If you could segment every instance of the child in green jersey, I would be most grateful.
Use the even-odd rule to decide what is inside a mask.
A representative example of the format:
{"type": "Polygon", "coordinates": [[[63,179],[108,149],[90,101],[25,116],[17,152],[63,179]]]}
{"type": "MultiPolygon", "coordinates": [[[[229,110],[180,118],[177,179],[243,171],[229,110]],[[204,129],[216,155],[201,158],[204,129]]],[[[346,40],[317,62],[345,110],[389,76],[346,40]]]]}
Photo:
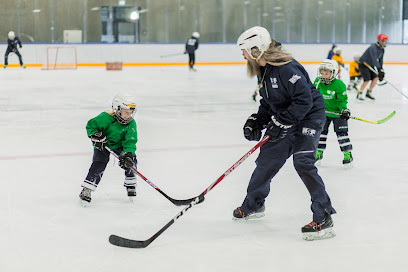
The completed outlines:
{"type": "Polygon", "coordinates": [[[116,95],[113,100],[112,106],[112,110],[108,110],[89,120],[86,126],[87,134],[91,140],[94,147],[94,151],[92,163],[87,176],[82,185],[83,188],[79,196],[83,204],[88,204],[91,200],[91,192],[95,191],[102,177],[109,160],[110,152],[104,147],[108,147],[119,156],[119,166],[125,170],[125,178],[124,185],[131,200],[136,194],[136,175],[131,168],[136,168],[137,162],[135,153],[137,140],[137,134],[136,123],[133,117],[136,111],[136,105],[132,97],[124,95],[116,95]]]}
{"type": "Polygon", "coordinates": [[[346,89],[346,85],[340,80],[336,78],[338,71],[338,66],[337,61],[326,59],[319,65],[318,72],[318,77],[315,79],[314,84],[319,92],[320,92],[325,102],[326,112],[326,122],[320,137],[318,148],[316,154],[316,161],[320,161],[323,157],[323,153],[326,148],[326,144],[329,126],[333,121],[335,131],[340,148],[344,155],[343,164],[348,166],[354,160],[351,153],[352,147],[348,134],[348,120],[350,116],[350,111],[347,107],[347,101],[348,99],[346,89]]]}

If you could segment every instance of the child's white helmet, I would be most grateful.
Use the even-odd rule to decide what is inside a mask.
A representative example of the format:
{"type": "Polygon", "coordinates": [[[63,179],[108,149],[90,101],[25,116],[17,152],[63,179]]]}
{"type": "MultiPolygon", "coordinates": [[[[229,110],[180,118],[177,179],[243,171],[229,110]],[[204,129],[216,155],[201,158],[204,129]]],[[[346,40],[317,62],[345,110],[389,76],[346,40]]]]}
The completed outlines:
{"type": "Polygon", "coordinates": [[[113,98],[112,107],[113,111],[115,116],[114,116],[117,121],[122,124],[127,124],[132,120],[134,115],[136,111],[137,106],[133,97],[129,95],[126,95],[118,94],[113,98]],[[127,119],[122,118],[120,111],[123,109],[133,110],[131,118],[127,119]]]}
{"type": "Polygon", "coordinates": [[[330,84],[336,77],[338,73],[338,68],[339,70],[338,63],[334,60],[326,59],[319,65],[318,72],[318,77],[320,77],[320,82],[324,83],[325,84],[330,84]],[[322,78],[321,70],[327,70],[331,72],[331,77],[329,78],[322,78]]]}
{"type": "Polygon", "coordinates": [[[14,39],[15,35],[16,34],[12,31],[11,30],[8,34],[9,39],[14,39]]]}
{"type": "Polygon", "coordinates": [[[198,39],[200,36],[201,35],[197,32],[193,32],[192,35],[193,37],[198,39]]]}

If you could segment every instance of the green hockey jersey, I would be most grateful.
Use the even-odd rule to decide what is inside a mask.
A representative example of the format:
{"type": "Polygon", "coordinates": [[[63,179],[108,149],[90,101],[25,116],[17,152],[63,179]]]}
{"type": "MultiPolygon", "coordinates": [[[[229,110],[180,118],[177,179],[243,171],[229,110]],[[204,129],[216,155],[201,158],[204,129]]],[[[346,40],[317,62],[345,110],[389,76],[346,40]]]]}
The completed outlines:
{"type": "Polygon", "coordinates": [[[340,114],[342,109],[346,109],[347,107],[348,99],[347,95],[346,86],[342,81],[338,79],[334,79],[331,83],[327,85],[320,82],[320,77],[317,77],[314,82],[314,84],[319,92],[320,92],[324,100],[325,104],[326,111],[326,116],[331,117],[339,118],[339,115],[335,115],[333,114],[327,113],[328,111],[335,112],[340,114]]]}
{"type": "Polygon", "coordinates": [[[108,143],[108,147],[111,149],[115,149],[123,147],[123,152],[130,152],[134,155],[136,150],[137,136],[137,129],[135,120],[133,119],[127,124],[122,124],[116,121],[113,116],[113,112],[103,112],[95,117],[89,120],[86,126],[87,133],[88,137],[93,134],[101,132],[106,136],[108,143]]]}

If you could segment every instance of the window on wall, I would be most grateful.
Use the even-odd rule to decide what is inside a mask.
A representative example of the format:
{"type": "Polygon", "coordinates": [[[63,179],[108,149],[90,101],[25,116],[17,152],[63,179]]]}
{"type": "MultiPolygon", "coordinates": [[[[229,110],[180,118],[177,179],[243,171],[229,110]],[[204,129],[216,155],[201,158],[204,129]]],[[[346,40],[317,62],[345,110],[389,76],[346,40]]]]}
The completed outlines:
{"type": "Polygon", "coordinates": [[[63,30],[82,30],[85,42],[177,42],[184,43],[194,30],[200,32],[200,42],[235,43],[238,36],[245,30],[253,26],[260,25],[268,29],[274,39],[288,43],[371,43],[380,32],[388,35],[390,43],[408,43],[408,29],[407,25],[408,15],[408,0],[240,0],[182,0],[148,1],[132,0],[120,2],[124,6],[118,6],[118,0],[48,0],[22,1],[6,0],[0,11],[0,15],[7,19],[0,26],[0,31],[5,34],[12,29],[26,42],[63,42],[63,30]],[[139,14],[131,15],[135,8],[139,9],[139,14]]]}

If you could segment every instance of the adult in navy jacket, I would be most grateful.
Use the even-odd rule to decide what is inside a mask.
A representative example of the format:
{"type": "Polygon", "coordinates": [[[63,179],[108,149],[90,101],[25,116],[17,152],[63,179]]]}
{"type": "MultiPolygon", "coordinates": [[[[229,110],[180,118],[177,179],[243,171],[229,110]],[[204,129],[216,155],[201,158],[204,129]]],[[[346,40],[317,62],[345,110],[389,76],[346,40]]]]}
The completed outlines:
{"type": "Polygon", "coordinates": [[[254,141],[260,141],[262,134],[262,130],[266,127],[265,136],[269,135],[269,140],[260,147],[260,152],[256,162],[256,167],[251,177],[247,190],[247,194],[241,206],[234,210],[232,219],[246,219],[264,216],[265,206],[265,199],[269,194],[271,181],[285,163],[288,158],[293,155],[294,167],[311,195],[311,209],[313,213],[313,221],[301,228],[304,240],[314,240],[335,237],[331,215],[336,212],[327,193],[322,179],[318,174],[315,165],[315,155],[317,148],[320,134],[326,119],[324,100],[312,83],[305,69],[289,54],[283,50],[281,45],[270,38],[270,34],[265,28],[257,26],[249,29],[240,36],[237,43],[247,61],[247,72],[250,77],[258,76],[261,99],[258,113],[250,115],[243,128],[245,138],[254,141]]]}

